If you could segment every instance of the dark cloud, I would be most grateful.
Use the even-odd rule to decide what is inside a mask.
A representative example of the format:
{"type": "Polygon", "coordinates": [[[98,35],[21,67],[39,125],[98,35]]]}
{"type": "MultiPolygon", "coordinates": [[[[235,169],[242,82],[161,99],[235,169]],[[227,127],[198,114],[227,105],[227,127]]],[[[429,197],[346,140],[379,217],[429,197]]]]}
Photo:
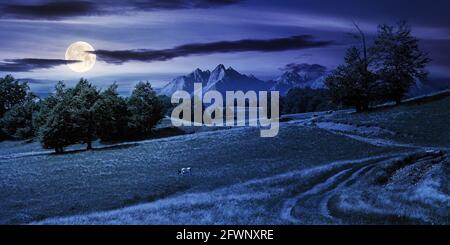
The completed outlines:
{"type": "Polygon", "coordinates": [[[73,60],[51,59],[42,59],[28,58],[23,59],[10,59],[0,62],[0,71],[5,72],[26,72],[38,69],[48,69],[53,67],[70,63],[76,63],[81,61],[73,60]]]}
{"type": "Polygon", "coordinates": [[[98,13],[97,7],[92,2],[84,1],[59,1],[57,2],[51,2],[35,4],[29,5],[31,4],[6,4],[1,7],[2,11],[5,16],[20,18],[31,19],[55,19],[63,17],[70,17],[91,14],[98,13]]]}
{"type": "Polygon", "coordinates": [[[318,64],[298,63],[292,63],[285,65],[285,67],[279,69],[281,70],[284,71],[290,71],[298,73],[299,72],[308,72],[306,73],[317,72],[322,73],[326,71],[327,69],[326,67],[318,64]]]}
{"type": "Polygon", "coordinates": [[[182,9],[201,8],[205,8],[216,7],[235,4],[241,2],[241,0],[151,0],[147,1],[128,1],[129,6],[135,9],[147,10],[164,9],[168,10],[173,9],[182,9]]]}
{"type": "Polygon", "coordinates": [[[0,4],[0,13],[3,18],[34,19],[61,19],[70,17],[81,16],[120,14],[130,11],[142,11],[165,10],[204,8],[216,7],[236,4],[242,0],[149,0],[145,1],[139,0],[122,1],[104,0],[62,0],[54,1],[36,1],[32,3],[14,3],[0,4]]]}
{"type": "Polygon", "coordinates": [[[92,53],[96,54],[100,60],[102,60],[108,63],[120,64],[129,61],[142,61],[146,62],[159,61],[164,61],[178,57],[182,57],[192,55],[204,55],[216,53],[222,53],[245,52],[249,51],[268,52],[291,50],[295,50],[328,46],[334,44],[330,41],[318,41],[312,40],[312,37],[307,35],[295,36],[284,38],[262,40],[252,39],[247,39],[235,41],[224,41],[208,43],[199,43],[182,45],[171,49],[155,50],[123,50],[117,51],[101,50],[93,51],[92,53]]]}

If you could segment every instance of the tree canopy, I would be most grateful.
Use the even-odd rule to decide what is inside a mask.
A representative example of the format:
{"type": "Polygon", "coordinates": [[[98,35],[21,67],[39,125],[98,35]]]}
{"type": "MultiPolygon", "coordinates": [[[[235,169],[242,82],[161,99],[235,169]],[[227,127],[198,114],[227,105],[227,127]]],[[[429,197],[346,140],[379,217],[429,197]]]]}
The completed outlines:
{"type": "Polygon", "coordinates": [[[425,80],[427,76],[426,66],[430,61],[426,54],[419,49],[419,40],[411,35],[411,28],[404,22],[400,22],[396,27],[388,25],[380,25],[378,28],[378,34],[374,41],[373,46],[369,48],[366,43],[364,33],[356,26],[360,34],[362,48],[352,47],[347,50],[344,64],[340,65],[326,80],[326,86],[330,90],[334,103],[355,107],[357,111],[368,111],[370,103],[381,101],[394,101],[399,103],[415,82],[415,79],[425,80]]]}
{"type": "Polygon", "coordinates": [[[163,115],[163,107],[150,84],[141,82],[137,84],[131,96],[127,99],[120,97],[117,91],[118,86],[114,83],[104,91],[100,91],[85,79],[81,79],[73,88],[67,89],[63,82],[59,82],[55,88],[55,94],[45,99],[42,103],[39,113],[35,120],[35,124],[40,125],[39,135],[42,145],[46,148],[54,148],[59,154],[67,145],[82,143],[87,144],[87,149],[91,149],[93,141],[97,139],[104,141],[114,141],[125,140],[137,137],[145,137],[151,135],[152,129],[161,119],[163,115]]]}
{"type": "Polygon", "coordinates": [[[387,100],[392,100],[399,103],[411,86],[415,84],[415,79],[426,80],[428,73],[425,66],[431,61],[424,52],[419,49],[419,40],[411,35],[411,27],[405,22],[400,22],[395,26],[385,25],[380,25],[378,29],[378,35],[374,42],[373,50],[375,70],[384,84],[382,93],[387,100]]]}
{"type": "Polygon", "coordinates": [[[162,119],[164,114],[164,110],[163,106],[161,102],[156,95],[149,82],[139,82],[135,87],[131,95],[128,99],[127,103],[129,115],[128,124],[131,133],[137,136],[141,135],[145,136],[150,134],[153,127],[162,119]]]}

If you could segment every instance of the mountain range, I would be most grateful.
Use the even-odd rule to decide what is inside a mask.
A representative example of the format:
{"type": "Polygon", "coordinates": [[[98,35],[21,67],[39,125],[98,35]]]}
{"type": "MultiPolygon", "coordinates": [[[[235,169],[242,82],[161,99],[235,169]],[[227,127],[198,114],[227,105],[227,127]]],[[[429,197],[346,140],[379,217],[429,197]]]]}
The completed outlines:
{"type": "Polygon", "coordinates": [[[302,88],[309,87],[315,89],[324,88],[324,81],[328,73],[325,67],[318,65],[312,65],[304,64],[304,68],[286,71],[280,76],[274,80],[264,81],[259,79],[252,75],[246,75],[240,73],[231,67],[226,68],[223,64],[219,64],[213,71],[197,69],[186,75],[175,78],[170,82],[159,90],[159,94],[170,96],[177,90],[184,90],[193,93],[194,89],[194,83],[201,83],[203,87],[203,92],[214,90],[218,91],[224,94],[227,91],[231,91],[240,90],[245,92],[250,90],[259,91],[280,91],[280,95],[286,95],[291,88],[298,87],[302,88]]]}
{"type": "MultiPolygon", "coordinates": [[[[300,88],[325,89],[325,79],[332,72],[320,64],[297,64],[289,69],[285,69],[283,73],[275,79],[267,81],[261,80],[252,75],[246,75],[240,73],[231,67],[226,68],[223,64],[219,64],[213,71],[197,69],[186,75],[177,77],[157,91],[160,94],[170,96],[177,90],[183,90],[193,94],[194,90],[194,83],[201,83],[203,88],[203,92],[214,90],[218,91],[223,94],[227,91],[236,91],[238,90],[246,92],[250,90],[259,91],[279,91],[282,96],[286,95],[291,88],[300,88]]],[[[434,87],[417,80],[415,85],[410,88],[409,96],[415,96],[436,91],[434,87]]]]}
{"type": "Polygon", "coordinates": [[[300,64],[286,71],[280,76],[273,81],[271,81],[273,85],[270,90],[273,91],[280,91],[280,95],[286,95],[290,89],[295,88],[304,88],[308,87],[314,89],[321,89],[325,88],[325,80],[329,73],[326,67],[316,64],[300,64]]]}
{"type": "Polygon", "coordinates": [[[261,80],[251,75],[249,76],[239,73],[231,67],[225,68],[224,64],[219,64],[213,71],[197,69],[187,75],[181,76],[174,79],[169,83],[160,89],[159,93],[165,95],[169,96],[178,90],[184,90],[189,92],[192,94],[194,91],[194,83],[201,83],[203,87],[203,91],[206,92],[212,90],[216,90],[224,94],[227,91],[241,90],[245,92],[250,90],[261,91],[266,91],[270,89],[272,84],[261,80]]]}

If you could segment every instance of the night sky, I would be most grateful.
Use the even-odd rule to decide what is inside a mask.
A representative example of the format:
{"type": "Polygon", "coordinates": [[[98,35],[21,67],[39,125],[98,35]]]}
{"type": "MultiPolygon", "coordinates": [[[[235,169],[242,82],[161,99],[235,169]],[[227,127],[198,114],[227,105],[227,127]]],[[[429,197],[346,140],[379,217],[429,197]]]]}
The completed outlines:
{"type": "Polygon", "coordinates": [[[111,0],[83,1],[45,1],[41,0],[15,1],[0,0],[0,75],[12,74],[17,78],[27,78],[33,90],[44,92],[50,90],[56,80],[64,80],[71,84],[82,76],[88,78],[100,87],[117,81],[122,92],[127,92],[138,80],[148,80],[156,87],[160,87],[176,76],[188,73],[196,68],[212,69],[219,64],[230,66],[243,73],[252,74],[262,79],[271,79],[280,75],[285,65],[295,63],[317,63],[332,69],[342,62],[345,49],[356,44],[350,33],[356,32],[352,22],[357,22],[369,36],[374,36],[378,24],[385,23],[392,24],[400,20],[408,20],[413,29],[413,34],[421,40],[421,46],[433,60],[429,68],[431,77],[450,77],[450,19],[448,15],[450,0],[382,0],[372,1],[350,0],[294,0],[290,1],[234,0],[150,0],[115,1],[111,0]],[[91,71],[84,73],[75,73],[65,65],[64,56],[67,47],[75,41],[85,41],[93,46],[97,55],[97,63],[91,71]]]}

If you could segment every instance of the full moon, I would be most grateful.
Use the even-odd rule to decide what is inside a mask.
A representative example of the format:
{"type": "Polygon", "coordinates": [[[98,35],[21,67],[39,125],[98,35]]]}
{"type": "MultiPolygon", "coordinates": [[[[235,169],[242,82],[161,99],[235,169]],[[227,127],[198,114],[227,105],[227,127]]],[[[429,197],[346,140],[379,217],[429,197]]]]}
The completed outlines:
{"type": "Polygon", "coordinates": [[[86,52],[89,51],[94,51],[94,49],[89,43],[81,41],[79,41],[70,45],[67,50],[65,54],[65,59],[68,60],[77,60],[81,62],[71,63],[67,64],[70,69],[76,72],[86,72],[92,69],[95,64],[96,60],[96,55],[91,53],[86,52]]]}

